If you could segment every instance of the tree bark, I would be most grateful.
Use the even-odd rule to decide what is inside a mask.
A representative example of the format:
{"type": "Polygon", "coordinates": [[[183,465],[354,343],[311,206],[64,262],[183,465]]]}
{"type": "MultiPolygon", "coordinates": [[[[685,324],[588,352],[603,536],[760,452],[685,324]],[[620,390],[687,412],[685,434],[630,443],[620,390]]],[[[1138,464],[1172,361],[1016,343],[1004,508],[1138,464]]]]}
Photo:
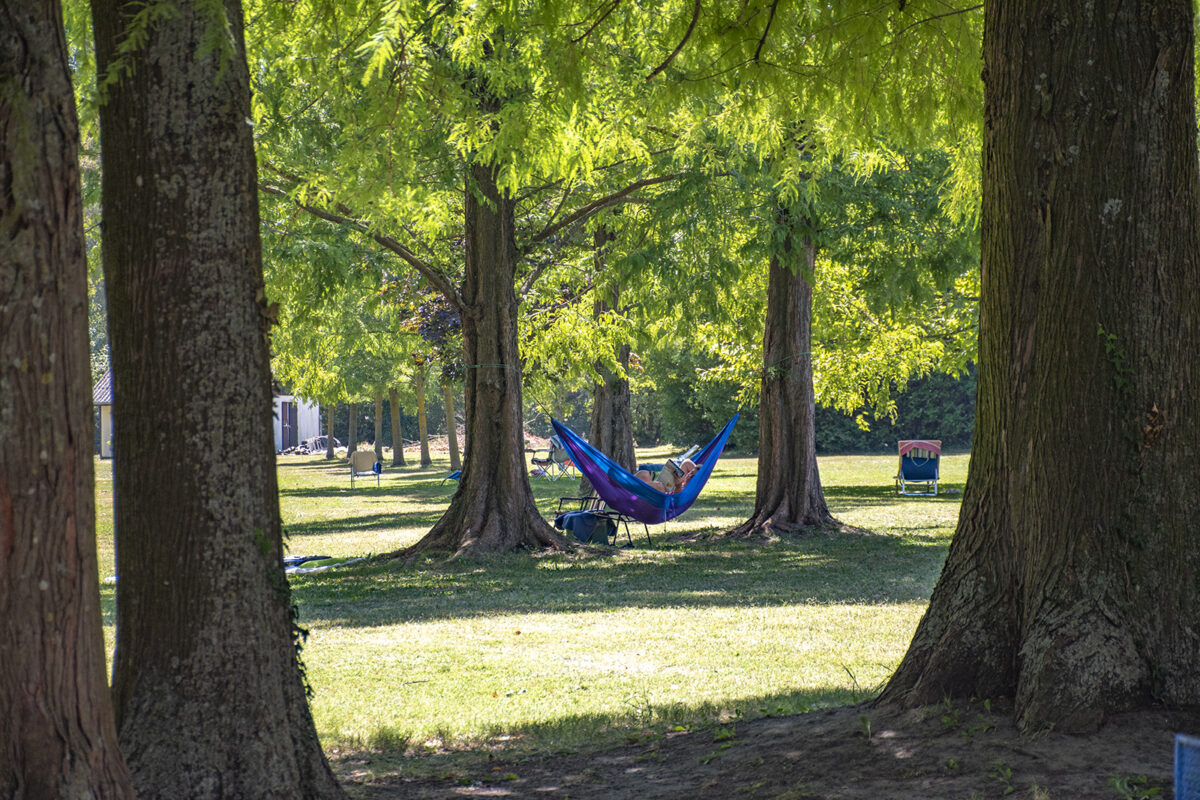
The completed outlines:
{"type": "Polygon", "coordinates": [[[905,658],[881,699],[911,705],[939,701],[944,696],[1014,696],[1019,721],[1025,729],[1093,730],[1106,713],[1151,703],[1196,704],[1200,694],[1200,542],[1193,529],[1200,510],[1200,248],[1191,7],[1186,0],[1105,1],[1082,7],[1075,3],[1008,0],[985,7],[985,111],[980,358],[975,445],[958,528],[931,603],[905,658]]]}
{"type": "Polygon", "coordinates": [[[451,471],[461,470],[461,460],[457,436],[457,425],[455,417],[453,387],[450,382],[442,382],[443,393],[449,453],[451,471]]]}
{"type": "Polygon", "coordinates": [[[393,452],[393,458],[392,467],[405,467],[405,459],[403,449],[403,438],[401,428],[401,413],[398,390],[394,387],[389,389],[389,396],[391,419],[391,436],[393,452]]]}
{"type": "Polygon", "coordinates": [[[281,529],[271,427],[272,407],[268,335],[273,314],[264,295],[249,91],[240,2],[227,0],[216,19],[208,6],[182,4],[150,25],[139,48],[117,54],[139,4],[122,0],[95,0],[93,6],[98,72],[123,64],[101,107],[103,256],[109,304],[118,456],[114,468],[118,570],[118,618],[113,693],[119,735],[138,795],[149,798],[334,798],[342,796],[322,752],[309,710],[282,558],[281,529]]]}
{"type": "Polygon", "coordinates": [[[357,444],[358,402],[352,402],[349,405],[348,426],[347,458],[357,450],[357,444]]]}
{"type": "MultiPolygon", "coordinates": [[[[806,275],[813,275],[817,249],[812,241],[790,231],[769,263],[768,293],[763,350],[764,363],[760,394],[759,451],[755,508],[749,519],[730,532],[734,536],[785,534],[810,526],[827,526],[835,523],[824,498],[815,451],[815,401],[811,353],[812,289],[806,275]]],[[[782,223],[788,219],[790,212],[780,209],[777,213],[782,223]]]]}
{"type": "MultiPolygon", "coordinates": [[[[623,467],[632,470],[636,467],[632,430],[630,386],[626,375],[616,373],[601,362],[596,362],[595,367],[598,380],[593,386],[593,401],[589,432],[590,443],[623,467]]],[[[602,273],[606,268],[607,244],[614,237],[610,230],[602,226],[594,232],[593,255],[596,273],[602,273]]],[[[592,312],[598,318],[609,311],[620,309],[620,288],[614,285],[610,298],[597,299],[592,312]]],[[[624,374],[628,371],[631,348],[626,344],[621,347],[617,359],[624,374]]],[[[580,480],[580,495],[588,495],[594,490],[590,482],[584,475],[580,480]]]]}
{"type": "Polygon", "coordinates": [[[60,3],[16,3],[0,0],[0,235],[0,479],[0,796],[36,798],[133,798],[132,784],[120,751],[106,678],[94,530],[93,425],[90,385],[86,272],[78,164],[78,130],[60,3]]]}
{"type": "Polygon", "coordinates": [[[465,197],[466,245],[466,270],[461,292],[464,350],[467,373],[464,394],[466,441],[462,479],[446,513],[408,553],[429,549],[449,550],[464,556],[478,556],[522,547],[566,549],[568,545],[537,512],[525,465],[521,371],[517,332],[517,300],[514,288],[517,263],[512,197],[498,189],[492,169],[479,163],[470,166],[465,197]]]}
{"type": "Polygon", "coordinates": [[[326,432],[327,442],[325,460],[333,460],[335,457],[335,418],[336,404],[328,404],[327,409],[326,432]]]}
{"type": "Polygon", "coordinates": [[[376,457],[376,461],[382,464],[383,458],[383,435],[382,431],[383,419],[383,399],[382,392],[377,392],[375,398],[374,431],[374,449],[376,457]]]}
{"type": "Polygon", "coordinates": [[[414,387],[417,398],[418,435],[420,446],[420,467],[427,467],[431,465],[432,461],[429,447],[427,413],[425,392],[426,388],[426,374],[428,367],[423,364],[418,367],[414,380],[414,387]]]}

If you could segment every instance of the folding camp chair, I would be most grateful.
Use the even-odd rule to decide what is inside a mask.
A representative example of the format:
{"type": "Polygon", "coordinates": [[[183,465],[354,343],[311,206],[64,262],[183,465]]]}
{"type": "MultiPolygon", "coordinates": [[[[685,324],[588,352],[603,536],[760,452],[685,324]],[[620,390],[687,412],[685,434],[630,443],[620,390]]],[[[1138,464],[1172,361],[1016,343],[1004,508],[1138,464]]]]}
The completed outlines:
{"type": "Polygon", "coordinates": [[[1200,737],[1181,734],[1176,734],[1175,743],[1175,797],[1187,800],[1200,797],[1200,737]]]}
{"type": "Polygon", "coordinates": [[[353,489],[356,477],[364,477],[374,476],[379,484],[382,465],[376,458],[374,451],[364,450],[359,450],[350,454],[349,459],[351,483],[353,489]]]}
{"type": "Polygon", "coordinates": [[[941,440],[902,440],[898,442],[899,458],[899,467],[895,479],[896,488],[899,494],[909,496],[936,496],[939,476],[941,440]],[[923,491],[908,488],[910,484],[922,484],[923,491]]]}
{"type": "Polygon", "coordinates": [[[530,459],[535,468],[533,473],[535,477],[543,477],[553,482],[562,476],[569,476],[573,474],[574,465],[569,453],[557,435],[550,439],[550,446],[544,457],[540,457],[536,454],[530,459]]]}
{"type": "MultiPolygon", "coordinates": [[[[599,496],[594,493],[584,496],[560,497],[554,525],[561,530],[569,531],[584,543],[595,542],[598,536],[603,537],[603,543],[615,546],[620,528],[623,524],[629,546],[633,545],[629,524],[630,518],[607,506],[599,496]],[[563,512],[564,505],[569,503],[577,503],[577,509],[563,512]]],[[[648,526],[643,523],[649,546],[651,543],[648,526]]]]}

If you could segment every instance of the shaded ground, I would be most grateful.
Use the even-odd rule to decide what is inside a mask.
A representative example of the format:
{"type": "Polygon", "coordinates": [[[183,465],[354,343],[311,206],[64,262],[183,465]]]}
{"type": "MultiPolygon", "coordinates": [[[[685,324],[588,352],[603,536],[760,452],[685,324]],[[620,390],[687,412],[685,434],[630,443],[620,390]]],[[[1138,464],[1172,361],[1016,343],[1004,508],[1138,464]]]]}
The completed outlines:
{"type": "Polygon", "coordinates": [[[1049,731],[1029,737],[1016,733],[1007,710],[975,702],[941,705],[907,712],[858,706],[780,718],[767,718],[714,729],[682,731],[635,745],[594,753],[506,760],[502,756],[477,769],[478,775],[455,773],[442,780],[410,780],[393,773],[366,777],[373,768],[368,758],[346,758],[336,765],[353,796],[381,800],[396,798],[555,798],[561,800],[713,800],[731,798],[887,800],[891,798],[1038,798],[1048,800],[1171,797],[1174,732],[1200,732],[1200,711],[1148,711],[1112,716],[1097,733],[1082,738],[1049,731]]]}

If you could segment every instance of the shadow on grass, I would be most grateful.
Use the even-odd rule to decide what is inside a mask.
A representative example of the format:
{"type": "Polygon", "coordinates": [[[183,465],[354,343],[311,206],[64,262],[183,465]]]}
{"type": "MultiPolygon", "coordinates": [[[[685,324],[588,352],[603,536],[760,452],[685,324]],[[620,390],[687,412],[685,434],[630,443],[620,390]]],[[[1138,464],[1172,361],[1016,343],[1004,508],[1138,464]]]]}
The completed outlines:
{"type": "Polygon", "coordinates": [[[313,499],[364,499],[374,497],[391,498],[397,502],[424,501],[443,499],[448,502],[452,496],[455,488],[451,483],[439,488],[437,481],[425,481],[402,486],[393,483],[383,483],[378,486],[372,481],[350,488],[348,482],[345,486],[285,488],[279,491],[280,498],[313,499]]]}
{"type": "Polygon", "coordinates": [[[857,507],[901,503],[920,503],[957,504],[961,502],[962,486],[955,484],[939,484],[939,494],[935,496],[900,496],[891,484],[884,486],[874,485],[828,486],[822,487],[827,501],[843,503],[857,507]]]}
{"type": "Polygon", "coordinates": [[[284,526],[285,537],[294,544],[298,538],[309,536],[392,530],[415,527],[431,527],[430,519],[436,522],[438,515],[431,516],[430,512],[423,510],[406,513],[384,514],[374,514],[362,516],[289,523],[284,526]]]}
{"type": "Polygon", "coordinates": [[[833,533],[756,545],[722,540],[706,546],[689,545],[594,556],[557,554],[534,558],[522,552],[469,563],[427,561],[409,568],[391,561],[293,577],[292,587],[305,621],[354,628],[494,615],[577,613],[622,609],[748,607],[776,607],[788,605],[872,604],[926,602],[944,559],[947,543],[945,537],[833,533]]]}
{"type": "Polygon", "coordinates": [[[115,625],[116,619],[115,583],[107,583],[102,580],[100,587],[101,608],[102,616],[102,625],[109,626],[115,625]]]}
{"type": "MultiPolygon", "coordinates": [[[[327,749],[333,743],[352,750],[370,750],[373,756],[405,758],[404,771],[407,776],[441,779],[457,785],[476,776],[483,781],[496,781],[491,762],[498,749],[515,756],[528,752],[588,752],[618,745],[651,744],[668,734],[714,728],[714,751],[719,740],[736,743],[738,723],[755,719],[789,716],[821,709],[858,704],[874,696],[874,692],[864,693],[833,685],[694,704],[676,703],[654,704],[645,698],[630,697],[621,708],[601,713],[569,714],[546,721],[491,726],[480,735],[467,739],[442,738],[436,748],[414,740],[414,733],[385,726],[349,738],[325,731],[318,732],[327,749]]],[[[581,677],[577,690],[588,691],[586,675],[581,677]]],[[[503,696],[492,702],[504,703],[503,696]]]]}

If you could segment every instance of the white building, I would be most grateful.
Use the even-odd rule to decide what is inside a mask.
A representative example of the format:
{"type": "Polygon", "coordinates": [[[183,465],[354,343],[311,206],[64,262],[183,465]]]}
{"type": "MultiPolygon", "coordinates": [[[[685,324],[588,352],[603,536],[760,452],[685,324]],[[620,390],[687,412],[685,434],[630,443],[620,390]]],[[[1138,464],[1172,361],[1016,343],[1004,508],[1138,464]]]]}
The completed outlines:
{"type": "Polygon", "coordinates": [[[293,447],[308,439],[321,435],[319,404],[288,394],[282,394],[277,391],[273,398],[273,410],[274,444],[276,452],[293,447]]]}
{"type": "MultiPolygon", "coordinates": [[[[278,389],[273,398],[274,447],[277,452],[289,447],[293,447],[305,440],[320,435],[319,405],[288,394],[279,394],[278,389]]],[[[112,372],[110,368],[93,387],[93,403],[100,408],[100,458],[113,458],[113,422],[112,411],[113,397],[112,372]]]]}
{"type": "Polygon", "coordinates": [[[113,395],[112,386],[112,372],[110,368],[98,381],[93,388],[93,404],[99,407],[100,419],[100,458],[113,458],[113,429],[112,406],[113,395]]]}

